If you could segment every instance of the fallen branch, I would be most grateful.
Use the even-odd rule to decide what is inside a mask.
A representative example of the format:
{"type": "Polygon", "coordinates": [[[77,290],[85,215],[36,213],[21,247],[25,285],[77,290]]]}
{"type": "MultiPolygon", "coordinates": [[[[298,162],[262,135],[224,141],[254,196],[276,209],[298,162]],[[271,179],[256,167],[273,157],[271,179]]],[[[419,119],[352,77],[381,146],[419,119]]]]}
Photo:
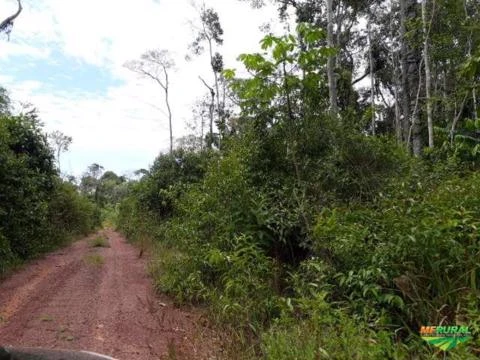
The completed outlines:
{"type": "Polygon", "coordinates": [[[8,17],[0,23],[0,33],[5,32],[8,36],[10,32],[13,25],[14,20],[19,16],[23,9],[22,5],[20,0],[17,0],[18,4],[18,9],[16,13],[8,17]]]}

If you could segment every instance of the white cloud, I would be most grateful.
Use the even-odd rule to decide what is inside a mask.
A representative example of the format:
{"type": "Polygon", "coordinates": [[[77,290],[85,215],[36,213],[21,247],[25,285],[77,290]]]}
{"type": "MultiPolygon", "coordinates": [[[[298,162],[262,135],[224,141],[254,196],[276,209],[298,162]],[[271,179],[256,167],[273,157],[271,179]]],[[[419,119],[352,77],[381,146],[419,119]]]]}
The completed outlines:
{"type": "Polygon", "coordinates": [[[16,56],[24,56],[33,60],[46,59],[50,56],[50,51],[47,49],[43,49],[32,46],[28,44],[22,43],[4,42],[0,42],[0,59],[4,60],[9,57],[16,56]]]}
{"type": "MultiPolygon", "coordinates": [[[[113,76],[123,81],[123,85],[109,88],[105,94],[53,92],[42,87],[42,83],[4,81],[17,99],[31,102],[39,108],[49,130],[59,129],[75,139],[70,153],[67,157],[71,163],[65,170],[79,174],[89,163],[96,162],[104,154],[105,161],[121,166],[121,158],[130,159],[124,170],[148,166],[158,152],[168,148],[168,127],[165,114],[156,107],[164,108],[161,90],[155,84],[139,78],[123,67],[124,62],[136,58],[147,49],[156,48],[170,49],[175,58],[178,68],[171,76],[172,87],[171,96],[174,119],[174,137],[184,135],[185,122],[191,117],[191,104],[206,91],[198,78],[199,74],[211,80],[207,57],[203,56],[190,62],[183,60],[195,35],[189,23],[197,20],[198,15],[190,4],[190,0],[100,0],[24,0],[25,8],[15,25],[11,43],[0,41],[0,59],[9,56],[20,55],[54,63],[53,52],[59,51],[65,55],[105,69],[113,76]]],[[[217,10],[225,32],[222,53],[227,67],[239,67],[235,60],[240,53],[258,50],[258,43],[262,35],[257,27],[277,17],[272,7],[253,11],[248,5],[237,0],[211,0],[205,2],[217,10]]],[[[15,8],[15,1],[11,0],[0,5],[0,14],[11,13],[15,8]]]]}

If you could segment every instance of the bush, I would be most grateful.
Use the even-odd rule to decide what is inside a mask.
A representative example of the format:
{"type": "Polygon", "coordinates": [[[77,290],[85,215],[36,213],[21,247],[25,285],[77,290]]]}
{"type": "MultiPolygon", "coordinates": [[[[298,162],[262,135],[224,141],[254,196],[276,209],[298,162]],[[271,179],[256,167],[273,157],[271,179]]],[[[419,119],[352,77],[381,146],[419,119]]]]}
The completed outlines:
{"type": "Polygon", "coordinates": [[[35,113],[31,112],[27,114],[15,116],[8,113],[0,113],[0,274],[4,272],[15,263],[30,258],[59,246],[72,236],[90,232],[99,224],[98,209],[90,202],[78,194],[75,187],[60,180],[54,165],[53,156],[35,113]]]}
{"type": "MultiPolygon", "coordinates": [[[[315,247],[320,255],[323,249],[328,249],[328,260],[336,271],[328,280],[336,290],[331,294],[334,300],[348,303],[353,313],[369,322],[383,319],[383,323],[389,323],[400,329],[407,325],[416,332],[423,324],[451,323],[466,321],[469,298],[478,296],[480,272],[475,260],[480,250],[477,234],[480,202],[477,196],[480,180],[479,174],[475,173],[465,178],[454,177],[429,190],[432,184],[416,185],[423,191],[413,192],[400,189],[393,195],[385,196],[373,205],[324,211],[319,217],[315,230],[315,247]]],[[[469,322],[480,315],[469,312],[469,322]]]]}
{"type": "Polygon", "coordinates": [[[47,245],[44,241],[48,235],[48,201],[53,192],[56,174],[53,165],[53,156],[35,118],[20,116],[0,115],[0,227],[4,237],[8,240],[12,253],[20,258],[25,259],[35,254],[46,250],[47,245]]]}
{"type": "Polygon", "coordinates": [[[90,242],[90,246],[93,247],[102,247],[107,248],[105,247],[110,247],[107,236],[102,235],[101,236],[97,236],[93,239],[90,242]]]}
{"type": "Polygon", "coordinates": [[[6,238],[2,235],[1,230],[0,233],[0,278],[14,265],[16,261],[18,261],[15,255],[11,250],[10,244],[6,238]]]}
{"type": "Polygon", "coordinates": [[[346,360],[355,359],[398,359],[404,357],[399,350],[394,348],[390,334],[385,332],[376,333],[367,327],[360,325],[349,319],[347,315],[339,311],[331,311],[326,305],[321,315],[311,319],[306,320],[290,319],[290,323],[273,325],[268,331],[263,334],[261,347],[263,356],[267,359],[272,360],[295,359],[309,360],[326,359],[342,359],[346,360]]]}
{"type": "Polygon", "coordinates": [[[100,210],[93,202],[79,194],[75,186],[69,183],[62,182],[58,182],[51,200],[49,204],[49,212],[50,222],[52,226],[52,236],[57,236],[61,240],[72,236],[88,234],[101,225],[100,210]]]}

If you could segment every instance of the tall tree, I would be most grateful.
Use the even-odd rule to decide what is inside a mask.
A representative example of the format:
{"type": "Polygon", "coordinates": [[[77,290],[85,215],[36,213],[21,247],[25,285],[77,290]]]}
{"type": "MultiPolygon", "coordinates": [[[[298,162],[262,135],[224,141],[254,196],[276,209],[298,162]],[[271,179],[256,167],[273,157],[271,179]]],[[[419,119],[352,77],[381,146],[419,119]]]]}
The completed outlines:
{"type": "MultiPolygon", "coordinates": [[[[327,30],[327,38],[318,45],[323,46],[327,45],[331,48],[335,48],[337,52],[331,52],[327,61],[328,65],[325,73],[328,83],[328,97],[332,114],[341,111],[345,117],[347,111],[354,119],[359,117],[352,114],[359,110],[358,95],[358,90],[352,87],[370,74],[369,69],[357,79],[352,80],[356,70],[364,69],[364,63],[360,55],[364,49],[368,49],[363,31],[359,31],[361,27],[361,19],[365,20],[365,14],[369,13],[372,5],[382,3],[382,0],[369,0],[365,1],[349,0],[327,0],[323,1],[313,0],[270,0],[278,5],[279,14],[281,19],[288,19],[293,10],[297,23],[308,23],[327,30]]],[[[250,0],[250,4],[255,7],[261,6],[264,2],[260,1],[250,0]]]]}
{"type": "Polygon", "coordinates": [[[428,136],[428,143],[430,148],[434,148],[433,122],[432,114],[431,93],[431,74],[430,70],[429,47],[429,35],[430,29],[427,20],[427,0],[422,0],[422,24],[424,39],[424,43],[423,58],[425,70],[425,84],[427,116],[428,136]]]}
{"type": "MultiPolygon", "coordinates": [[[[416,155],[421,155],[423,144],[434,145],[434,125],[443,128],[461,128],[467,118],[478,116],[477,94],[478,88],[458,74],[465,58],[472,58],[480,44],[480,2],[473,0],[401,0],[397,1],[377,0],[323,0],[269,0],[278,5],[281,19],[287,19],[294,12],[297,23],[306,22],[327,30],[326,42],[336,48],[337,54],[332,54],[324,75],[329,86],[328,92],[321,94],[334,105],[331,89],[336,90],[337,106],[343,117],[353,119],[366,118],[366,111],[373,109],[372,97],[376,101],[375,118],[377,132],[395,132],[397,139],[416,155]],[[369,76],[375,79],[368,90],[352,87],[369,76]],[[364,20],[371,25],[370,42],[361,25],[364,20]]],[[[249,0],[256,8],[265,2],[249,0]]],[[[372,120],[362,126],[371,127],[372,120]]]]}
{"type": "Polygon", "coordinates": [[[82,193],[86,196],[92,197],[97,204],[99,201],[99,194],[100,178],[105,168],[97,163],[94,163],[87,167],[87,171],[83,175],[81,179],[80,185],[80,189],[82,193]]]}
{"type": "MultiPolygon", "coordinates": [[[[473,115],[475,120],[478,118],[477,107],[477,98],[476,89],[474,86],[472,89],[473,115]]],[[[472,29],[468,37],[467,52],[467,56],[471,58],[472,52],[472,46],[473,40],[472,39],[474,34],[472,29]]],[[[469,13],[468,4],[468,0],[464,0],[464,4],[463,2],[465,14],[466,19],[470,22],[471,20],[471,16],[469,13]]]]}
{"type": "MultiPolygon", "coordinates": [[[[211,140],[210,138],[206,139],[206,135],[210,136],[209,134],[207,135],[205,127],[207,119],[211,119],[212,111],[211,102],[207,96],[204,96],[196,101],[192,108],[192,113],[193,117],[191,122],[188,125],[189,127],[198,138],[199,148],[201,150],[203,150],[205,144],[209,145],[211,140]]],[[[212,129],[208,130],[212,132],[212,129]]]]}
{"type": "Polygon", "coordinates": [[[207,83],[204,79],[200,77],[200,79],[204,85],[208,90],[209,91],[210,99],[208,106],[209,110],[209,136],[207,142],[208,147],[212,147],[215,142],[214,140],[213,123],[214,125],[215,104],[215,96],[216,94],[214,89],[210,86],[207,83]]]}
{"type": "Polygon", "coordinates": [[[11,107],[11,101],[7,90],[4,88],[0,86],[0,115],[6,115],[10,113],[11,107]]]}
{"type": "MultiPolygon", "coordinates": [[[[202,54],[205,50],[204,45],[207,46],[211,70],[213,75],[213,86],[210,86],[202,77],[201,80],[208,89],[211,96],[213,105],[216,107],[215,112],[217,116],[217,125],[221,136],[224,134],[226,125],[225,102],[221,99],[220,90],[221,74],[223,70],[223,56],[215,49],[223,44],[223,36],[224,32],[220,22],[218,13],[213,8],[208,8],[203,4],[199,11],[200,26],[198,27],[198,31],[194,40],[190,45],[191,51],[196,55],[202,54]]],[[[210,138],[213,139],[213,117],[211,117],[210,124],[210,138]]]]}
{"type": "Polygon", "coordinates": [[[72,141],[72,137],[68,136],[57,130],[49,134],[48,136],[51,141],[52,145],[54,146],[56,158],[58,166],[59,170],[60,168],[60,157],[62,152],[68,151],[70,145],[71,145],[72,141]]]}
{"type": "MultiPolygon", "coordinates": [[[[337,97],[337,81],[335,71],[336,58],[334,54],[330,54],[328,58],[327,66],[327,70],[329,89],[330,109],[332,116],[337,116],[338,112],[337,97]]],[[[327,45],[332,48],[335,46],[334,41],[333,18],[333,0],[327,0],[327,22],[328,20],[327,29],[327,45]]]]}
{"type": "Polygon", "coordinates": [[[400,0],[400,41],[401,47],[400,51],[401,69],[401,81],[402,125],[402,136],[405,143],[408,141],[410,129],[410,91],[408,79],[408,47],[406,37],[407,32],[406,28],[407,18],[407,0],[400,0]]]}
{"type": "Polygon", "coordinates": [[[373,60],[373,48],[371,32],[371,25],[369,21],[367,24],[367,32],[369,47],[369,61],[370,75],[371,87],[370,91],[371,103],[371,122],[372,134],[375,135],[376,131],[376,124],[375,120],[376,118],[375,99],[375,80],[373,60]]]}
{"type": "Polygon", "coordinates": [[[170,154],[173,154],[173,143],[172,112],[170,102],[169,93],[170,89],[169,72],[175,65],[173,60],[167,50],[151,50],[144,53],[139,60],[134,60],[126,63],[125,66],[132,71],[142,76],[152,80],[162,88],[164,93],[164,99],[168,114],[170,143],[170,154]]]}

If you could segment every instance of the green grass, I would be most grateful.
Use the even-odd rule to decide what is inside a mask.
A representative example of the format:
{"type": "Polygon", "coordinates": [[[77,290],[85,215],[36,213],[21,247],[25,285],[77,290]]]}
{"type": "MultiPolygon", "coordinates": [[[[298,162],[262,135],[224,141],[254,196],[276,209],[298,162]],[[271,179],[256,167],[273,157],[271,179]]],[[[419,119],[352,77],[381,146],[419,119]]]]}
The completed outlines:
{"type": "Polygon", "coordinates": [[[40,321],[43,322],[50,322],[54,321],[54,318],[51,316],[46,314],[42,314],[39,318],[40,321]]]}
{"type": "Polygon", "coordinates": [[[92,254],[84,257],[84,262],[88,265],[99,266],[103,265],[105,261],[104,257],[99,254],[92,254]]]}
{"type": "Polygon", "coordinates": [[[93,247],[101,247],[105,248],[110,247],[107,237],[103,235],[99,235],[91,240],[90,242],[90,246],[93,247]]]}
{"type": "Polygon", "coordinates": [[[74,335],[72,335],[71,331],[64,325],[62,325],[58,328],[57,333],[57,339],[62,341],[66,341],[70,342],[75,340],[76,339],[74,335]]]}

